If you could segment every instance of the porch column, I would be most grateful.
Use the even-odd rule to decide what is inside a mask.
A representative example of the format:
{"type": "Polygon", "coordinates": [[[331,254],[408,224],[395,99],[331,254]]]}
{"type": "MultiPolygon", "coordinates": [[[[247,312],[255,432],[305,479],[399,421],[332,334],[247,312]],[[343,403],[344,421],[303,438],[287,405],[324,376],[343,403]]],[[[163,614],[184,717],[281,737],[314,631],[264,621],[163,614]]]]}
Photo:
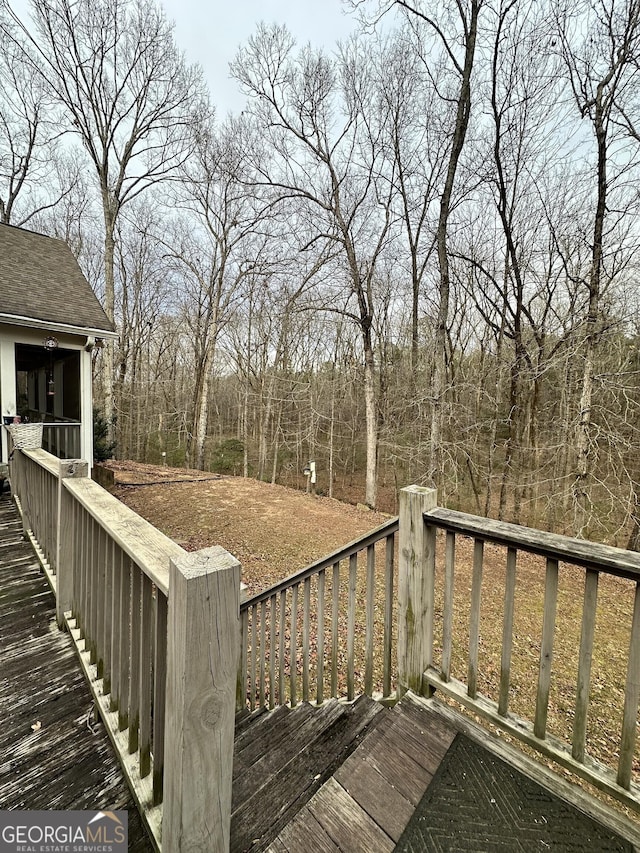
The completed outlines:
{"type": "MultiPolygon", "coordinates": [[[[17,415],[17,400],[15,354],[15,345],[14,341],[5,337],[0,334],[0,391],[1,415],[17,415]]],[[[8,458],[8,443],[6,430],[1,429],[1,459],[6,462],[8,458]]]]}
{"type": "Polygon", "coordinates": [[[93,423],[92,400],[92,376],[91,353],[83,349],[80,354],[80,457],[88,462],[90,472],[93,465],[93,423]]]}

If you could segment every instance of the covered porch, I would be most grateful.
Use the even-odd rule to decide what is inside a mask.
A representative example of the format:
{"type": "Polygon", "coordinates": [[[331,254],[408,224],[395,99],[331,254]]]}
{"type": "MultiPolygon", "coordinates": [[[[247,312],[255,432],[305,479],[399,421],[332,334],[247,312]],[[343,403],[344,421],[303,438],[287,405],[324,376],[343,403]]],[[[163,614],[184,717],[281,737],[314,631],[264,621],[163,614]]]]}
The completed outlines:
{"type": "Polygon", "coordinates": [[[90,459],[92,455],[91,354],[67,336],[62,341],[50,334],[37,343],[31,342],[36,336],[22,330],[12,336],[4,332],[0,344],[0,400],[3,418],[2,461],[6,463],[13,442],[10,428],[15,425],[42,424],[41,447],[61,459],[79,458],[90,459]]]}
{"type": "Polygon", "coordinates": [[[92,356],[105,340],[116,336],[113,328],[68,246],[62,241],[3,224],[0,228],[0,403],[1,425],[0,464],[6,465],[14,443],[28,437],[50,453],[62,459],[85,459],[91,466],[93,455],[92,356]]]}

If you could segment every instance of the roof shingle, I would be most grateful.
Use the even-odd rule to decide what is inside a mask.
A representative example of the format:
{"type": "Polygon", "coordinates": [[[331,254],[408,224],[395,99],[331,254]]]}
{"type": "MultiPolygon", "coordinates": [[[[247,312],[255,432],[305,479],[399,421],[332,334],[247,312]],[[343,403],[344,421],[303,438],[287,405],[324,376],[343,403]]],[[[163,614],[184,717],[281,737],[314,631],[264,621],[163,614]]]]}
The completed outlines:
{"type": "Polygon", "coordinates": [[[113,331],[113,326],[106,315],[67,244],[60,240],[13,226],[0,224],[0,315],[31,318],[40,321],[76,327],[80,330],[113,331]]]}

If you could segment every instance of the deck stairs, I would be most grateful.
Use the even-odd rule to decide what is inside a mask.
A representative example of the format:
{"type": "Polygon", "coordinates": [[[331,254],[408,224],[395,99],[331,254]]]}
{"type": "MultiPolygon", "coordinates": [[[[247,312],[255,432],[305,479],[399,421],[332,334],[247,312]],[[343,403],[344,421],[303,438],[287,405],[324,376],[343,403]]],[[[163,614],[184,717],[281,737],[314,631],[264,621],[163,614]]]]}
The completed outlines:
{"type": "Polygon", "coordinates": [[[242,713],[237,717],[234,754],[231,853],[250,850],[254,853],[266,850],[279,833],[337,770],[389,711],[363,695],[352,704],[331,700],[318,707],[303,703],[293,708],[281,706],[272,711],[255,714],[242,713]]]}
{"type": "Polygon", "coordinates": [[[303,703],[293,708],[284,706],[268,711],[240,714],[236,723],[230,852],[237,853],[392,853],[399,842],[416,809],[449,752],[458,755],[458,780],[438,789],[438,813],[428,835],[435,847],[422,840],[417,849],[513,850],[534,851],[551,846],[560,853],[640,850],[640,835],[636,824],[590,799],[556,775],[510,747],[504,747],[501,765],[487,735],[481,735],[478,726],[438,703],[408,693],[391,709],[362,696],[352,703],[330,700],[319,706],[303,703]],[[467,763],[465,748],[457,737],[461,732],[490,750],[477,766],[467,763]],[[459,799],[456,787],[471,791],[471,800],[459,799]],[[552,780],[553,795],[546,787],[552,780]]]}

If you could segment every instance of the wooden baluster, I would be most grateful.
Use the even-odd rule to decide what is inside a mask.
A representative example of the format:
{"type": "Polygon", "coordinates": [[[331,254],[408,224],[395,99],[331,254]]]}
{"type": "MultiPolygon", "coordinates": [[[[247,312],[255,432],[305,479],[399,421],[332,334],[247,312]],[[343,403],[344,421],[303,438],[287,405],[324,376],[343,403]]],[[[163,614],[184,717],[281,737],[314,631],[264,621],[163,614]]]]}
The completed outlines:
{"type": "Polygon", "coordinates": [[[279,681],[278,685],[279,691],[279,704],[283,706],[286,702],[286,669],[285,665],[286,633],[286,590],[280,591],[279,612],[279,681]]]}
{"type": "Polygon", "coordinates": [[[143,574],[142,582],[140,633],[140,709],[139,742],[140,755],[139,760],[140,777],[143,778],[150,774],[151,767],[151,720],[152,704],[151,700],[152,686],[152,610],[153,605],[152,596],[152,582],[147,576],[143,574]]]}
{"type": "Polygon", "coordinates": [[[311,582],[310,578],[305,578],[303,588],[303,618],[302,641],[303,669],[302,673],[303,681],[303,702],[309,702],[309,688],[310,676],[309,672],[310,666],[310,602],[311,582]]]}
{"type": "Polygon", "coordinates": [[[572,740],[572,756],[576,761],[584,762],[589,701],[590,679],[595,628],[599,573],[588,568],[585,577],[585,583],[577,684],[576,691],[576,702],[572,740]]]}
{"type": "Polygon", "coordinates": [[[129,753],[137,752],[139,740],[140,689],[141,631],[141,604],[142,582],[142,570],[133,562],[131,568],[131,606],[130,653],[130,677],[128,735],[128,745],[129,753]]]}
{"type": "Polygon", "coordinates": [[[446,683],[450,680],[453,634],[453,611],[454,589],[455,547],[456,538],[454,532],[446,531],[445,560],[444,594],[443,609],[443,645],[441,663],[441,676],[446,683]]]}
{"type": "Polygon", "coordinates": [[[475,539],[470,612],[470,632],[467,694],[473,699],[477,699],[477,686],[480,620],[484,545],[483,540],[475,539]]]}
{"type": "Polygon", "coordinates": [[[103,644],[102,648],[103,662],[103,690],[106,696],[111,693],[111,673],[112,669],[111,646],[113,632],[113,607],[114,545],[113,540],[105,535],[104,551],[105,557],[104,594],[102,605],[104,613],[103,624],[103,644]]]}
{"type": "Polygon", "coordinates": [[[259,705],[261,709],[265,706],[265,692],[266,670],[266,600],[261,601],[260,618],[260,673],[259,696],[259,705]]]}
{"type": "Polygon", "coordinates": [[[275,594],[270,599],[270,638],[269,661],[269,707],[271,711],[275,707],[276,659],[277,609],[277,598],[275,594]]]}
{"type": "Polygon", "coordinates": [[[153,718],[153,795],[154,805],[162,802],[163,794],[165,739],[166,676],[167,670],[167,598],[157,589],[155,603],[155,625],[154,632],[155,640],[153,718]]]}
{"type": "Polygon", "coordinates": [[[91,515],[87,512],[86,516],[85,541],[85,598],[84,617],[85,629],[84,633],[85,639],[85,650],[90,653],[90,660],[94,662],[92,651],[95,641],[95,624],[93,620],[93,609],[92,605],[93,599],[94,571],[94,530],[95,522],[91,515]]]}
{"type": "Polygon", "coordinates": [[[120,604],[122,593],[122,565],[124,557],[123,552],[114,542],[112,548],[112,557],[113,577],[111,607],[111,623],[112,627],[111,638],[111,683],[110,710],[114,712],[120,708],[120,683],[121,679],[120,650],[120,604]]]}
{"type": "Polygon", "coordinates": [[[383,697],[390,696],[392,688],[392,635],[394,602],[393,598],[394,592],[394,580],[393,573],[394,565],[395,533],[386,537],[385,564],[385,593],[384,616],[383,661],[383,697]]]}
{"type": "Polygon", "coordinates": [[[256,647],[257,643],[257,605],[251,606],[251,618],[250,622],[251,628],[250,639],[251,637],[249,688],[249,700],[250,710],[254,711],[256,706],[255,702],[256,696],[256,659],[257,651],[256,647]]]}
{"type": "Polygon", "coordinates": [[[374,648],[374,616],[375,594],[375,545],[371,544],[367,548],[366,594],[365,615],[366,622],[365,629],[365,669],[364,692],[370,698],[373,694],[373,688],[374,674],[373,670],[374,648]]]}
{"type": "Polygon", "coordinates": [[[339,599],[340,577],[340,562],[333,563],[332,584],[332,657],[331,680],[331,698],[337,698],[338,671],[339,637],[339,599]]]}
{"type": "Polygon", "coordinates": [[[248,645],[249,623],[249,614],[246,608],[241,613],[241,627],[240,656],[238,670],[236,692],[236,709],[239,710],[246,708],[248,689],[247,681],[248,665],[248,645]]]}
{"type": "Polygon", "coordinates": [[[119,730],[123,731],[128,728],[129,722],[128,718],[130,687],[130,622],[132,562],[128,555],[124,554],[122,566],[122,581],[120,589],[119,622],[120,641],[119,658],[120,680],[119,723],[119,730]]]}
{"type": "Polygon", "coordinates": [[[547,717],[550,687],[554,637],[557,607],[558,575],[558,560],[548,558],[546,572],[543,623],[539,675],[534,726],[534,735],[539,738],[544,738],[546,734],[547,717]]]}
{"type": "Polygon", "coordinates": [[[297,703],[297,620],[298,598],[299,584],[295,584],[292,589],[291,604],[290,635],[290,697],[291,707],[295,707],[297,703]]]}
{"type": "Polygon", "coordinates": [[[99,582],[100,566],[100,525],[91,517],[90,532],[91,541],[90,546],[90,564],[89,585],[90,607],[90,662],[97,665],[98,661],[99,625],[99,605],[100,586],[99,582]]]}
{"type": "Polygon", "coordinates": [[[638,708],[640,696],[640,583],[636,583],[629,653],[621,738],[620,743],[620,753],[617,777],[617,783],[624,789],[629,790],[631,783],[635,746],[637,723],[638,708]]]}
{"type": "Polygon", "coordinates": [[[73,501],[73,507],[74,525],[73,564],[72,609],[77,628],[80,624],[80,609],[82,577],[82,529],[84,510],[79,502],[73,501]]]}
{"type": "Polygon", "coordinates": [[[505,587],[503,632],[502,641],[501,668],[498,709],[498,713],[502,716],[506,716],[509,702],[510,671],[513,636],[517,553],[516,549],[510,547],[507,551],[507,561],[505,587]]]}
{"type": "Polygon", "coordinates": [[[94,532],[96,539],[96,547],[95,551],[96,557],[95,571],[96,585],[95,595],[96,603],[96,655],[97,677],[102,679],[104,672],[104,651],[106,643],[105,628],[106,578],[107,546],[107,534],[99,524],[94,532]]]}
{"type": "Polygon", "coordinates": [[[325,571],[323,568],[318,575],[317,598],[317,661],[316,684],[316,700],[317,704],[321,704],[324,700],[323,692],[324,688],[324,643],[325,621],[325,571]]]}
{"type": "Polygon", "coordinates": [[[91,535],[92,521],[91,517],[87,511],[83,511],[83,536],[82,551],[83,571],[81,616],[82,622],[82,634],[85,640],[85,649],[88,650],[90,639],[90,589],[89,589],[91,577],[90,565],[91,561],[91,535]]]}
{"type": "Polygon", "coordinates": [[[352,701],[355,697],[355,681],[354,676],[355,654],[355,613],[356,597],[358,553],[351,555],[349,559],[349,583],[348,602],[347,625],[347,697],[348,701],[352,701]]]}

